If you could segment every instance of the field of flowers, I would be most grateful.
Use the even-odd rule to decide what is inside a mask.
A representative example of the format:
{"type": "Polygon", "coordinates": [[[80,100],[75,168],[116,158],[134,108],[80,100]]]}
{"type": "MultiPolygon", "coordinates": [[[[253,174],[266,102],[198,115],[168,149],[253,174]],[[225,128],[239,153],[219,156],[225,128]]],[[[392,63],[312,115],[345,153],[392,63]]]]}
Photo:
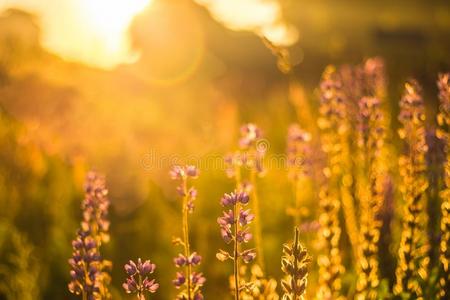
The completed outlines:
{"type": "MultiPolygon", "coordinates": [[[[247,300],[366,300],[450,300],[450,83],[448,41],[442,42],[440,33],[450,32],[449,13],[431,14],[442,30],[434,35],[431,24],[424,31],[391,30],[384,24],[410,24],[411,20],[390,5],[372,39],[367,38],[371,23],[358,15],[366,8],[354,4],[355,36],[347,35],[351,21],[344,23],[348,2],[331,14],[334,2],[303,4],[302,21],[295,22],[292,1],[248,1],[238,14],[239,0],[231,4],[236,20],[219,10],[228,8],[213,1],[157,1],[130,1],[136,8],[112,1],[118,10],[113,12],[86,3],[86,31],[104,30],[104,41],[118,41],[119,18],[129,18],[127,26],[132,46],[139,52],[135,61],[115,63],[117,52],[107,57],[95,42],[85,49],[73,36],[78,32],[70,31],[66,40],[77,42],[73,49],[61,47],[46,35],[66,33],[49,21],[56,17],[44,14],[42,24],[33,14],[14,8],[0,12],[0,300],[106,300],[110,299],[247,300]],[[278,7],[297,25],[304,25],[303,32],[294,30],[281,14],[269,21],[245,27],[245,8],[278,7]],[[330,37],[312,38],[328,29],[330,37]],[[294,48],[298,38],[303,48],[294,48]],[[282,43],[275,38],[286,35],[282,43]],[[235,34],[245,29],[248,35],[235,34]]],[[[421,26],[429,20],[416,17],[421,26]]]]}
{"type": "MultiPolygon", "coordinates": [[[[403,145],[397,157],[392,153],[392,141],[396,136],[388,130],[391,117],[385,107],[386,90],[383,61],[374,57],[355,67],[336,68],[330,65],[324,72],[319,91],[320,103],[319,136],[314,136],[296,124],[290,125],[287,136],[287,179],[291,182],[295,196],[286,210],[286,218],[292,218],[293,240],[282,245],[281,268],[283,276],[275,278],[266,272],[260,202],[265,200],[258,192],[257,178],[271,171],[265,167],[266,146],[261,128],[251,123],[242,126],[237,150],[224,158],[226,175],[234,181],[235,187],[214,201],[224,210],[217,218],[217,232],[225,243],[216,253],[217,260],[233,266],[227,285],[234,299],[305,299],[308,290],[313,299],[449,299],[450,219],[448,150],[450,117],[450,73],[439,74],[437,81],[440,105],[436,120],[438,127],[433,131],[426,129],[424,103],[420,84],[412,79],[405,83],[398,118],[401,126],[397,133],[403,145]],[[312,197],[318,206],[316,214],[305,218],[305,193],[309,185],[314,185],[307,196],[312,197]],[[380,258],[387,255],[395,262],[395,273],[387,277],[380,258]],[[399,240],[391,239],[393,223],[398,216],[400,225],[399,240]],[[440,214],[430,215],[431,206],[440,203],[440,214]],[[437,190],[438,200],[431,198],[428,190],[437,190]],[[395,244],[395,255],[385,250],[395,244]],[[400,210],[393,215],[393,206],[400,210]]],[[[85,197],[81,205],[83,218],[72,245],[73,253],[69,260],[71,280],[68,286],[69,290],[83,299],[109,299],[111,295],[109,291],[111,261],[102,255],[102,245],[110,241],[108,214],[109,200],[104,178],[96,173],[88,173],[85,187],[85,197]]],[[[195,218],[197,192],[195,181],[201,171],[194,165],[174,165],[169,173],[179,197],[180,220],[174,226],[179,225],[181,236],[173,238],[173,245],[181,250],[173,259],[173,286],[178,292],[177,299],[203,299],[202,288],[208,280],[216,280],[202,272],[202,265],[218,263],[205,261],[191,244],[190,218],[195,218]]],[[[130,259],[124,266],[125,273],[124,292],[135,295],[140,300],[158,292],[159,282],[153,274],[158,262],[145,258],[130,259]]]]}

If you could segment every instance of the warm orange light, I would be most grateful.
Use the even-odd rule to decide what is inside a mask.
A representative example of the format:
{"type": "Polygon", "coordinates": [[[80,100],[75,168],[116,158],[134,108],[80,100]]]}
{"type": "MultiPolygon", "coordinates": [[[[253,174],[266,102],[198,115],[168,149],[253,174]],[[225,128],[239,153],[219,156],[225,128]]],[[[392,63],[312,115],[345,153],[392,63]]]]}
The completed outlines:
{"type": "Polygon", "coordinates": [[[23,9],[37,15],[40,20],[44,47],[67,60],[81,62],[91,65],[104,68],[113,68],[118,64],[132,61],[137,55],[130,51],[128,34],[127,30],[134,17],[146,7],[151,4],[152,0],[66,0],[62,1],[42,0],[0,0],[0,11],[11,7],[23,9]]]}
{"type": "Polygon", "coordinates": [[[220,0],[194,0],[200,4],[206,6],[214,18],[232,30],[248,30],[253,32],[268,39],[274,44],[280,46],[289,46],[295,43],[298,38],[298,31],[291,25],[287,24],[283,18],[281,10],[281,3],[277,0],[228,0],[224,1],[220,0]]]}
{"type": "Polygon", "coordinates": [[[90,29],[95,41],[92,47],[98,47],[98,55],[93,55],[94,64],[99,64],[107,67],[111,62],[120,60],[120,58],[130,59],[128,35],[127,30],[134,16],[145,8],[152,0],[94,0],[82,0],[79,2],[81,13],[81,20],[87,23],[87,27],[90,29]]]}

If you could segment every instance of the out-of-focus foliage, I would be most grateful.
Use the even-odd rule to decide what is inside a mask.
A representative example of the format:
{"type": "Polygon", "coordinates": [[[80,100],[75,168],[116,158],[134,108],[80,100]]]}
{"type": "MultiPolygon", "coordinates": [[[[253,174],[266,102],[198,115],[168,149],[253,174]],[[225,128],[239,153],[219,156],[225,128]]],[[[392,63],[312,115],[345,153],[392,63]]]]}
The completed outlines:
{"type": "Polygon", "coordinates": [[[32,244],[19,232],[14,227],[7,223],[0,224],[1,248],[1,254],[0,276],[2,284],[0,286],[0,293],[8,299],[23,299],[30,300],[39,298],[40,292],[39,286],[40,264],[34,255],[35,250],[32,244]]]}

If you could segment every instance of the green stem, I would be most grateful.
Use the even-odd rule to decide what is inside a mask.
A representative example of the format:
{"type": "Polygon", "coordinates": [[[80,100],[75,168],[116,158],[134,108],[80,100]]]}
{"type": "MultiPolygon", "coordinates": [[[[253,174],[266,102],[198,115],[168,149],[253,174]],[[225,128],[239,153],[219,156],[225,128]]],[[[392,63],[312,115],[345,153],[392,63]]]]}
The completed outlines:
{"type": "MultiPolygon", "coordinates": [[[[293,251],[294,263],[294,268],[292,268],[296,271],[298,268],[298,253],[294,253],[295,252],[297,252],[299,247],[299,231],[298,227],[295,227],[295,231],[294,244],[292,250],[293,251]]],[[[293,284],[292,289],[293,287],[293,298],[291,299],[297,299],[297,296],[301,296],[299,295],[297,295],[297,282],[296,278],[293,278],[295,280],[292,280],[293,284]]],[[[293,276],[294,277],[295,277],[295,272],[293,276]]]]}
{"type": "Polygon", "coordinates": [[[252,208],[255,215],[254,222],[255,244],[257,250],[258,256],[258,263],[264,273],[265,269],[264,262],[264,257],[262,244],[261,227],[260,208],[257,190],[256,187],[256,172],[253,168],[250,175],[251,179],[252,191],[252,208]]]}
{"type": "Polygon", "coordinates": [[[238,220],[237,216],[238,210],[238,204],[235,204],[234,207],[234,252],[233,256],[234,260],[234,270],[235,290],[235,300],[239,300],[239,261],[238,263],[239,257],[239,252],[237,239],[238,227],[238,220]]]}
{"type": "Polygon", "coordinates": [[[295,217],[294,215],[295,226],[300,226],[300,220],[301,222],[300,213],[300,209],[301,201],[300,197],[301,193],[300,194],[301,188],[300,179],[296,179],[295,186],[295,217]]]}
{"type": "MultiPolygon", "coordinates": [[[[183,214],[183,237],[185,256],[187,260],[190,256],[189,230],[188,215],[189,214],[188,207],[188,202],[187,180],[185,177],[183,180],[183,190],[184,194],[183,199],[183,206],[182,210],[183,214]]],[[[191,268],[190,264],[187,264],[185,268],[186,269],[187,285],[188,300],[192,300],[191,293],[191,268]]]]}
{"type": "Polygon", "coordinates": [[[141,291],[142,287],[142,276],[140,275],[138,276],[138,280],[139,284],[138,285],[140,290],[138,290],[138,292],[137,296],[138,300],[145,300],[145,297],[142,290],[141,291]]]}
{"type": "Polygon", "coordinates": [[[242,189],[242,184],[241,180],[242,182],[241,175],[241,170],[240,165],[239,167],[236,163],[235,168],[235,176],[236,184],[236,188],[238,191],[242,189]]]}

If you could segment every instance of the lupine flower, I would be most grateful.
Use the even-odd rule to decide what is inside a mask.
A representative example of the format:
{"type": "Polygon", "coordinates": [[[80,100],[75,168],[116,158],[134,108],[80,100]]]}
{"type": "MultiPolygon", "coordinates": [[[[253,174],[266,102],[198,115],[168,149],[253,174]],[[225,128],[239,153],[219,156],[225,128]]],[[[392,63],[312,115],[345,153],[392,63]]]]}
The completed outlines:
{"type": "MultiPolygon", "coordinates": [[[[254,222],[253,232],[255,239],[255,243],[258,253],[258,263],[264,271],[264,259],[262,243],[262,230],[259,218],[259,209],[260,205],[256,185],[256,177],[264,175],[265,171],[263,161],[269,146],[266,140],[263,139],[262,131],[256,124],[249,123],[242,126],[240,130],[241,136],[239,140],[237,151],[225,157],[226,169],[227,175],[236,179],[236,189],[240,191],[245,191],[251,193],[252,199],[252,206],[253,212],[257,217],[254,222]]],[[[230,201],[225,198],[221,201],[230,201]]]]}
{"type": "Polygon", "coordinates": [[[287,213],[290,215],[294,216],[295,222],[296,225],[300,225],[300,218],[302,206],[302,190],[308,183],[308,179],[311,175],[312,164],[311,163],[311,154],[312,150],[310,145],[311,139],[311,134],[305,131],[297,124],[293,124],[289,127],[287,141],[287,158],[288,176],[293,185],[295,193],[295,206],[292,208],[288,208],[287,213]]]}
{"type": "Polygon", "coordinates": [[[172,281],[176,288],[180,288],[181,286],[185,284],[186,280],[186,279],[183,273],[181,272],[177,272],[176,274],[176,278],[172,281]]]}
{"type": "MultiPolygon", "coordinates": [[[[358,135],[362,132],[360,118],[361,108],[361,99],[375,99],[379,103],[386,98],[386,77],[383,59],[377,57],[367,59],[362,65],[351,66],[347,65],[340,68],[337,73],[334,80],[340,82],[338,88],[341,92],[342,97],[346,112],[347,118],[341,119],[340,123],[346,123],[347,130],[340,131],[340,142],[341,156],[340,161],[342,177],[341,203],[345,218],[344,218],[346,229],[347,229],[355,260],[359,261],[358,252],[360,251],[358,236],[362,235],[359,231],[358,221],[356,217],[355,199],[361,200],[367,196],[359,194],[368,190],[365,181],[366,170],[364,170],[364,157],[352,157],[353,153],[361,152],[356,146],[361,146],[354,142],[359,139],[358,135]]],[[[384,119],[380,124],[385,127],[388,125],[384,119]]],[[[378,143],[383,143],[383,139],[379,139],[378,143]]],[[[378,112],[382,112],[382,108],[378,108],[378,112]]],[[[382,129],[379,125],[377,129],[382,129]]]]}
{"type": "Polygon", "coordinates": [[[283,244],[283,255],[281,260],[282,270],[286,276],[281,282],[281,285],[284,291],[283,300],[303,300],[305,295],[307,285],[308,267],[311,261],[311,258],[308,254],[307,250],[300,244],[299,237],[299,232],[298,228],[295,228],[295,234],[294,241],[291,245],[287,244],[283,244]]]}
{"type": "Polygon", "coordinates": [[[440,222],[441,235],[439,261],[439,288],[438,297],[443,300],[450,298],[450,216],[450,134],[449,130],[450,126],[450,73],[439,74],[438,83],[440,106],[438,117],[438,121],[440,128],[435,134],[445,142],[444,150],[446,155],[445,169],[444,176],[445,188],[441,193],[441,197],[442,201],[441,206],[441,224],[440,222]]]}
{"type": "Polygon", "coordinates": [[[101,244],[109,241],[108,231],[109,227],[108,215],[109,201],[107,197],[108,192],[105,186],[105,179],[93,172],[88,173],[85,188],[85,198],[82,203],[83,219],[81,223],[81,227],[77,232],[77,236],[72,243],[73,250],[72,257],[69,259],[71,280],[68,286],[70,292],[78,295],[82,295],[83,299],[93,300],[96,299],[110,299],[110,294],[107,286],[111,278],[107,272],[111,266],[110,262],[103,259],[100,253],[101,244]]]}
{"type": "Polygon", "coordinates": [[[385,173],[381,156],[383,148],[385,137],[384,116],[381,107],[381,103],[379,99],[370,97],[363,97],[359,103],[358,128],[359,164],[361,172],[358,177],[359,183],[359,194],[361,211],[360,216],[360,235],[357,273],[358,271],[357,290],[356,299],[377,299],[377,288],[380,282],[378,271],[378,244],[380,237],[380,229],[382,225],[379,215],[384,199],[384,191],[385,173]]]}
{"type": "Polygon", "coordinates": [[[385,67],[383,59],[379,57],[368,58],[364,63],[363,68],[365,84],[364,85],[365,90],[364,92],[365,96],[374,97],[383,100],[386,95],[386,82],[385,67]]]}
{"type": "Polygon", "coordinates": [[[252,239],[252,235],[249,231],[249,225],[254,218],[249,209],[243,209],[249,202],[249,196],[244,192],[235,191],[229,194],[225,194],[220,201],[221,205],[227,210],[223,212],[223,216],[219,217],[217,221],[220,227],[221,234],[223,239],[226,244],[233,242],[233,250],[231,253],[220,249],[216,256],[221,262],[232,258],[234,265],[234,291],[235,299],[240,299],[240,292],[249,284],[240,281],[239,277],[240,259],[245,263],[249,263],[255,259],[257,253],[252,249],[242,250],[243,243],[247,243],[252,239]]]}
{"type": "MultiPolygon", "coordinates": [[[[354,230],[355,217],[347,198],[343,195],[341,186],[348,187],[345,176],[342,176],[343,166],[342,161],[347,160],[348,153],[343,153],[347,144],[341,140],[346,138],[349,124],[345,121],[347,117],[347,113],[342,89],[342,85],[333,67],[329,67],[325,72],[321,84],[321,90],[319,127],[322,131],[323,150],[327,154],[328,160],[328,165],[323,171],[325,178],[319,193],[319,203],[321,212],[319,218],[320,225],[319,236],[319,242],[322,252],[318,257],[319,271],[321,275],[319,279],[319,286],[317,294],[317,299],[341,299],[341,275],[345,270],[341,262],[341,256],[339,248],[339,242],[341,231],[339,223],[339,218],[340,200],[344,204],[347,200],[347,206],[344,210],[347,227],[349,229],[354,230]]],[[[349,231],[349,236],[352,236],[353,231],[349,231]]]]}
{"type": "Polygon", "coordinates": [[[241,210],[239,214],[239,222],[241,226],[244,226],[251,223],[251,222],[254,218],[254,215],[250,213],[250,209],[246,209],[248,210],[241,210]]]}
{"type": "Polygon", "coordinates": [[[182,291],[178,294],[177,299],[189,300],[199,300],[203,299],[201,288],[206,280],[202,273],[197,273],[192,271],[192,268],[200,264],[202,257],[195,252],[190,253],[189,228],[189,214],[193,213],[195,207],[194,202],[197,196],[197,191],[193,186],[189,187],[188,179],[196,179],[199,175],[199,170],[194,166],[189,165],[185,166],[174,166],[170,172],[171,178],[178,181],[180,183],[176,190],[183,199],[182,208],[183,239],[176,239],[183,247],[183,253],[174,258],[174,263],[177,268],[184,268],[184,271],[180,271],[176,273],[176,278],[172,281],[176,289],[182,289],[182,291]]]}
{"type": "Polygon", "coordinates": [[[138,300],[145,300],[145,292],[151,293],[155,293],[159,287],[159,284],[153,279],[149,279],[148,275],[154,273],[156,266],[148,260],[144,261],[143,263],[140,257],[136,263],[130,260],[128,264],[125,264],[124,268],[128,276],[124,284],[122,285],[127,294],[136,294],[138,300]]]}
{"type": "Polygon", "coordinates": [[[399,159],[400,174],[403,181],[401,190],[405,205],[402,234],[398,254],[399,259],[396,271],[396,282],[394,288],[394,295],[408,296],[417,299],[424,299],[422,286],[428,275],[428,243],[426,230],[427,222],[425,207],[425,194],[428,184],[425,174],[426,166],[425,156],[427,152],[427,147],[425,139],[425,109],[419,86],[415,80],[405,83],[405,91],[400,102],[400,109],[399,120],[402,125],[399,134],[406,144],[406,151],[399,159]]]}
{"type": "Polygon", "coordinates": [[[241,126],[241,136],[239,140],[239,150],[226,156],[224,160],[226,165],[226,172],[229,177],[234,177],[238,179],[244,170],[250,170],[250,172],[254,172],[258,175],[262,176],[264,173],[264,169],[263,162],[268,146],[267,142],[263,138],[261,129],[254,124],[249,123],[241,126]],[[245,168],[242,170],[239,168],[245,168]]]}
{"type": "Polygon", "coordinates": [[[296,180],[301,177],[307,176],[310,168],[308,158],[311,153],[311,149],[309,143],[311,140],[311,134],[307,132],[300,128],[299,124],[292,124],[289,128],[288,133],[287,148],[289,175],[290,179],[296,180]]]}
{"type": "Polygon", "coordinates": [[[239,141],[239,145],[241,149],[246,149],[254,145],[258,140],[258,139],[262,138],[262,134],[261,130],[254,124],[250,123],[241,127],[241,137],[239,141]]]}

